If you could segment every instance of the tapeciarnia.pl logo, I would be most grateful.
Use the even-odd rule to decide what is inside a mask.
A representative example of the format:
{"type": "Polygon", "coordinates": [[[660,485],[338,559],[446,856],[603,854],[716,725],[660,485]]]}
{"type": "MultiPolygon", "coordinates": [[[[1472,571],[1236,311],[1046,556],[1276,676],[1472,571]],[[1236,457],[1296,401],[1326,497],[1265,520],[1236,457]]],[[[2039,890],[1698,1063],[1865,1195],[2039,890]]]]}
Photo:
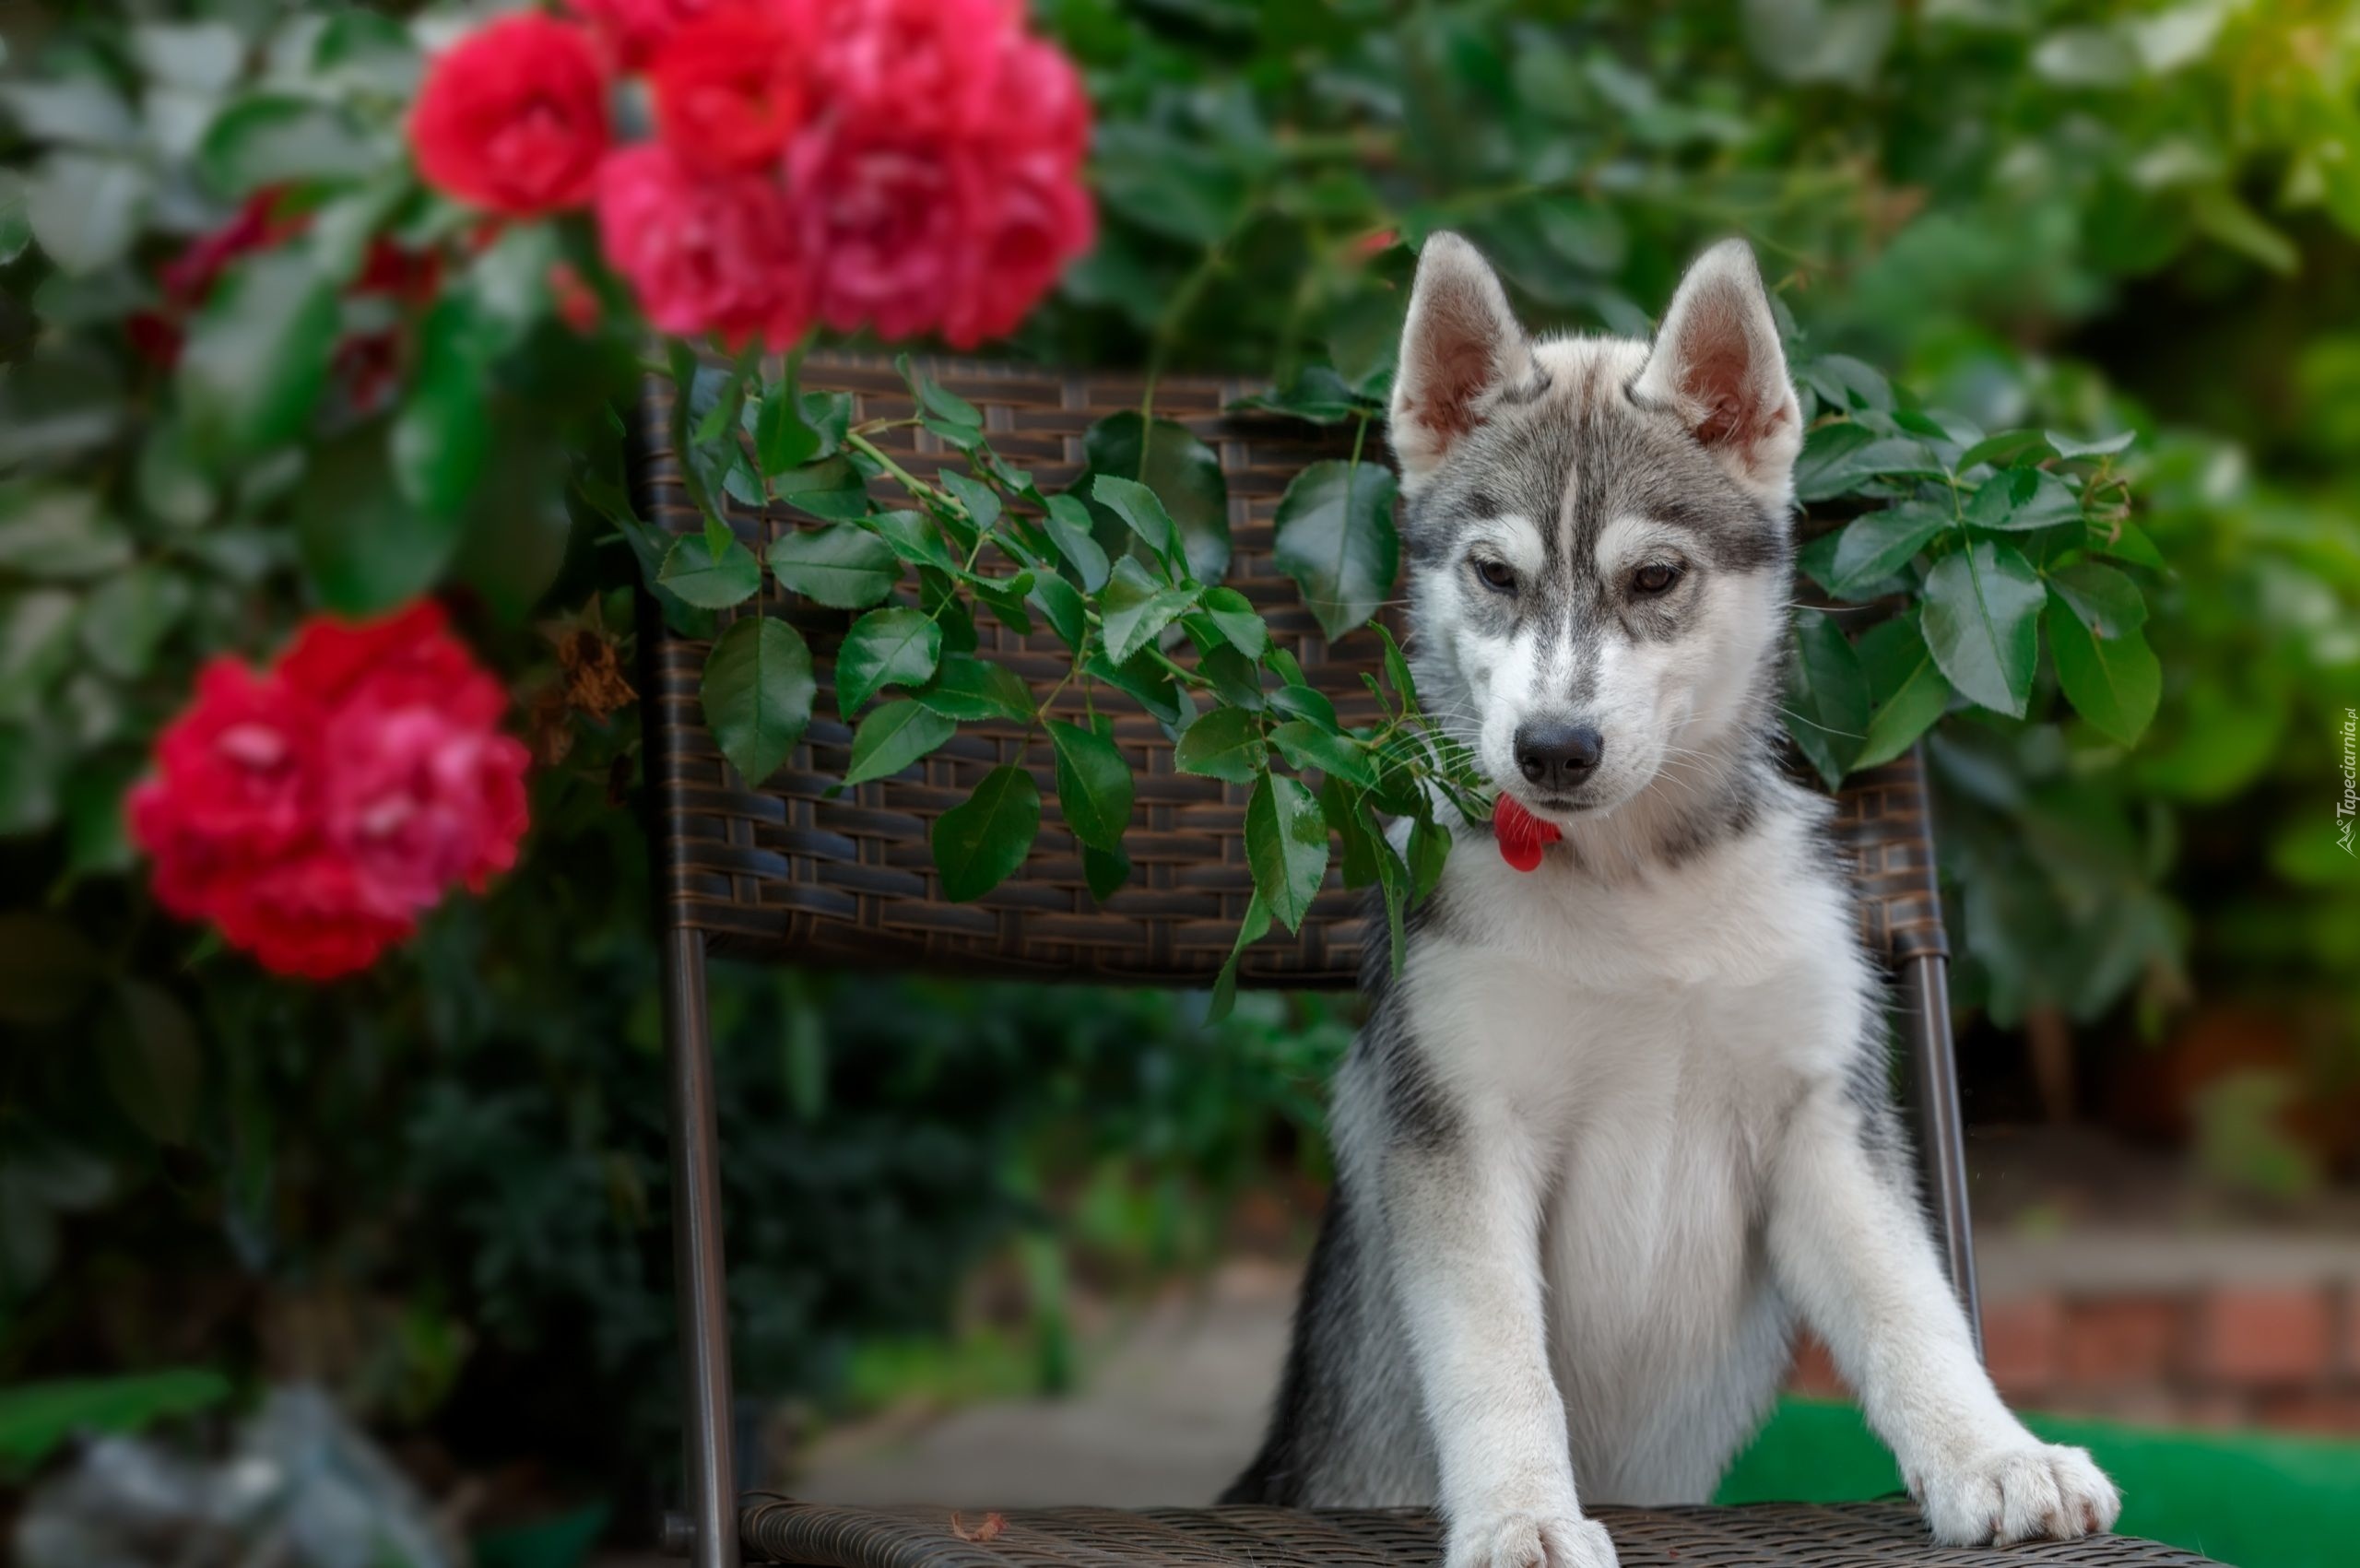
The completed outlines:
{"type": "Polygon", "coordinates": [[[2340,730],[2342,784],[2342,796],[2335,808],[2338,845],[2348,855],[2360,856],[2354,846],[2355,816],[2360,816],[2360,711],[2347,706],[2340,730]]]}

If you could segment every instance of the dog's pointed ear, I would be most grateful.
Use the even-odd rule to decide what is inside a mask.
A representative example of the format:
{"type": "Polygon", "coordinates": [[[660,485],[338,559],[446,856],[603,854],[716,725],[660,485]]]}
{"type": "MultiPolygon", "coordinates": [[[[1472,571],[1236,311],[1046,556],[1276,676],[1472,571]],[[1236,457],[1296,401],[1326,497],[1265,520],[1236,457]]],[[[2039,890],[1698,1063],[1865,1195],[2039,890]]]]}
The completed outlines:
{"type": "Polygon", "coordinates": [[[1790,502],[1792,468],[1802,442],[1800,408],[1787,371],[1779,333],[1752,253],[1743,241],[1732,239],[1715,245],[1693,263],[1666,312],[1634,391],[1640,398],[1671,409],[1740,482],[1772,504],[1782,508],[1790,502]]]}
{"type": "Polygon", "coordinates": [[[1413,486],[1432,473],[1456,442],[1481,423],[1499,391],[1527,383],[1534,373],[1531,350],[1497,277],[1472,244],[1454,232],[1435,232],[1422,245],[1405,324],[1392,395],[1388,431],[1406,485],[1413,486]]]}

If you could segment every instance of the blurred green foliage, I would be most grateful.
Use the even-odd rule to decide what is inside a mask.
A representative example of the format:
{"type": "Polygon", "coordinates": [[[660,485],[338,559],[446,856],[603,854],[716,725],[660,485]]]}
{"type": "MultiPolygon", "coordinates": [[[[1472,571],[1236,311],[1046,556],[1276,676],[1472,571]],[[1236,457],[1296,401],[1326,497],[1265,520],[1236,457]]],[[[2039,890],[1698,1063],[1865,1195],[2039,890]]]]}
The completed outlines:
{"type": "MultiPolygon", "coordinates": [[[[2165,1034],[2189,1002],[2249,994],[2304,1019],[2295,1099],[2331,1093],[2360,1071],[2360,876],[2334,842],[2342,716],[2360,697],[2360,18],[2352,4],[2052,5],[2046,0],[1761,0],[1706,6],[1048,1],[1041,14],[1090,70],[1105,238],[1018,344],[1044,360],[1272,373],[1283,403],[1348,412],[1386,375],[1411,247],[1435,227],[1464,229],[1498,261],[1536,324],[1641,332],[1699,242],[1749,234],[1806,351],[1890,365],[1914,399],[1994,428],[2141,433],[2117,463],[2161,560],[2144,630],[2161,666],[2157,717],[2136,750],[2046,700],[2019,718],[1958,714],[1931,741],[1965,1004],[2004,1027],[2048,1008],[2113,1033],[2165,1034]]],[[[114,802],[200,649],[268,646],[311,583],[384,584],[345,554],[360,525],[431,524],[419,547],[481,595],[474,635],[506,669],[546,670],[525,607],[597,601],[620,628],[634,562],[590,518],[557,516],[545,418],[596,403],[629,366],[602,344],[561,383],[491,386],[502,434],[478,504],[513,546],[465,556],[456,500],[384,471],[390,449],[339,448],[301,508],[301,477],[275,458],[209,476],[169,426],[143,430],[126,483],[168,568],[121,575],[125,520],[56,504],[15,506],[0,532],[0,1377],[214,1363],[242,1373],[325,1375],[386,1429],[436,1434],[472,1459],[530,1452],[610,1475],[664,1466],[671,1327],[653,981],[641,839],[616,802],[636,766],[632,716],[590,725],[537,782],[535,841],[519,873],[363,980],[293,991],[163,923],[129,879],[114,802]]],[[[925,1350],[980,1268],[1025,1303],[1004,1334],[1050,1383],[1068,1365],[1060,1281],[1139,1276],[1211,1255],[1231,1200],[1284,1160],[1317,1166],[1318,1087],[1347,1036],[1341,1005],[1251,996],[1213,1027],[1194,997],[873,984],[717,973],[739,1374],[749,1393],[885,1394],[942,1364],[925,1350]]],[[[134,415],[124,359],[65,351],[40,327],[120,311],[123,289],[155,289],[128,236],[213,217],[88,123],[72,157],[0,169],[0,463],[114,442],[134,415]],[[29,248],[38,225],[76,261],[53,273],[29,248]]],[[[228,300],[201,330],[320,360],[376,305],[307,309],[302,292],[228,300]]],[[[2300,1185],[2267,1124],[2286,1091],[2239,1087],[2208,1125],[2206,1149],[2262,1183],[2300,1185]]],[[[143,48],[125,6],[77,7],[64,46],[95,74],[133,80],[143,48]]],[[[397,93],[407,56],[374,21],[345,22],[335,54],[352,92],[397,93]]],[[[420,383],[418,440],[464,438],[480,402],[462,372],[420,383]]],[[[209,179],[242,191],[274,140],[251,123],[215,132],[209,179]]],[[[104,112],[28,87],[19,72],[0,136],[49,138],[41,114],[104,112]]],[[[493,249],[467,294],[489,312],[548,259],[493,249]]],[[[269,444],[277,401],[216,407],[206,440],[269,444]]],[[[185,81],[139,98],[150,117],[206,90],[185,81]]]]}

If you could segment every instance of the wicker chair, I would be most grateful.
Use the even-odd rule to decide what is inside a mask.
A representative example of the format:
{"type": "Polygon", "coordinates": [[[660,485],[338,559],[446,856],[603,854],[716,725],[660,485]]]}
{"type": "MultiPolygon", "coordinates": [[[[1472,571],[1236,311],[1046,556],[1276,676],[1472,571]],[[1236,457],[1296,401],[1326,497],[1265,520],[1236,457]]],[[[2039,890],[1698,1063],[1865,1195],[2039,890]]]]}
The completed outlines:
{"type": "MultiPolygon", "coordinates": [[[[900,775],[837,794],[851,740],[826,694],[848,617],[770,588],[759,609],[792,619],[811,645],[823,694],[808,733],[781,772],[756,790],[729,770],[703,722],[698,694],[704,646],[672,636],[643,594],[641,616],[653,845],[664,975],[689,1505],[665,1524],[666,1547],[701,1568],[730,1568],[747,1557],[833,1568],[1130,1568],[1178,1562],[1278,1568],[1422,1568],[1438,1558],[1436,1524],[1426,1513],[1085,1509],[1016,1512],[989,1541],[966,1539],[945,1509],[859,1510],[735,1494],[717,1145],[705,984],[708,950],[773,961],[1154,984],[1207,984],[1224,961],[1253,889],[1243,844],[1244,789],[1175,771],[1170,744],[1151,719],[1127,707],[1115,731],[1139,776],[1130,883],[1100,906],[1087,890],[1078,847],[1049,804],[1033,855],[1021,874],[972,905],[941,899],[927,848],[927,827],[993,767],[1020,758],[1021,726],[967,725],[942,749],[900,775]]],[[[1864,940],[1890,960],[1909,1050],[1927,1190],[1970,1322],[1976,1307],[1945,983],[1946,951],[1920,767],[1913,755],[1854,780],[1840,797],[1841,839],[1855,863],[1864,940]]],[[[1218,450],[1228,482],[1233,551],[1228,574],[1351,723],[1367,716],[1373,635],[1330,646],[1271,559],[1274,508],[1290,477],[1312,458],[1344,454],[1338,442],[1298,422],[1224,413],[1248,385],[1168,378],[1156,386],[1155,412],[1183,421],[1218,450]]],[[[1931,1550],[1913,1507],[1891,1503],[1600,1511],[1625,1564],[1996,1564],[1998,1554],[1931,1550]]],[[[940,361],[929,372],[982,409],[996,449],[1057,489],[1078,472],[1083,431],[1102,415],[1140,406],[1139,378],[940,361]]],[[[1241,984],[1349,987],[1369,933],[1362,899],[1330,881],[1295,935],[1275,930],[1245,956],[1241,984]]],[[[670,385],[651,383],[632,447],[634,499],[643,517],[674,533],[700,526],[668,444],[670,385]]],[[[818,356],[804,366],[805,384],[851,392],[859,419],[913,412],[902,379],[882,361],[818,356]]],[[[2091,1564],[2190,1564],[2204,1559],[2112,1536],[2094,1542],[2013,1549],[2009,1556],[2091,1564]]],[[[1045,632],[1028,640],[985,619],[982,648],[1046,692],[1069,657],[1045,632]]],[[[891,433],[903,465],[928,476],[947,455],[934,437],[906,428],[891,433]]],[[[781,510],[732,517],[749,544],[799,525],[781,510]]],[[[1049,771],[1039,754],[1029,759],[1051,798],[1049,771]]]]}

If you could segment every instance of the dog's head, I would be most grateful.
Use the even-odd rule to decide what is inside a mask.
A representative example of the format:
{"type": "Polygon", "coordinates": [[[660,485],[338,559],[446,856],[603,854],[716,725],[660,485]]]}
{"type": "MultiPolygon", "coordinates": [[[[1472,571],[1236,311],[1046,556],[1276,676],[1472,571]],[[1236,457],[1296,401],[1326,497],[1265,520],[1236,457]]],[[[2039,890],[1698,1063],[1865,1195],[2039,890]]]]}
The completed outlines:
{"type": "Polygon", "coordinates": [[[1425,242],[1408,312],[1390,416],[1391,441],[1400,464],[1418,676],[1429,710],[1474,751],[1484,772],[1539,815],[1567,825],[1613,810],[1660,778],[1674,782],[1761,725],[1765,679],[1782,649],[1791,552],[1792,471],[1802,427],[1769,303],[1750,250],[1732,240],[1705,252],[1684,277],[1652,344],[1608,337],[1528,338],[1492,269],[1468,242],[1446,232],[1425,242]]]}

